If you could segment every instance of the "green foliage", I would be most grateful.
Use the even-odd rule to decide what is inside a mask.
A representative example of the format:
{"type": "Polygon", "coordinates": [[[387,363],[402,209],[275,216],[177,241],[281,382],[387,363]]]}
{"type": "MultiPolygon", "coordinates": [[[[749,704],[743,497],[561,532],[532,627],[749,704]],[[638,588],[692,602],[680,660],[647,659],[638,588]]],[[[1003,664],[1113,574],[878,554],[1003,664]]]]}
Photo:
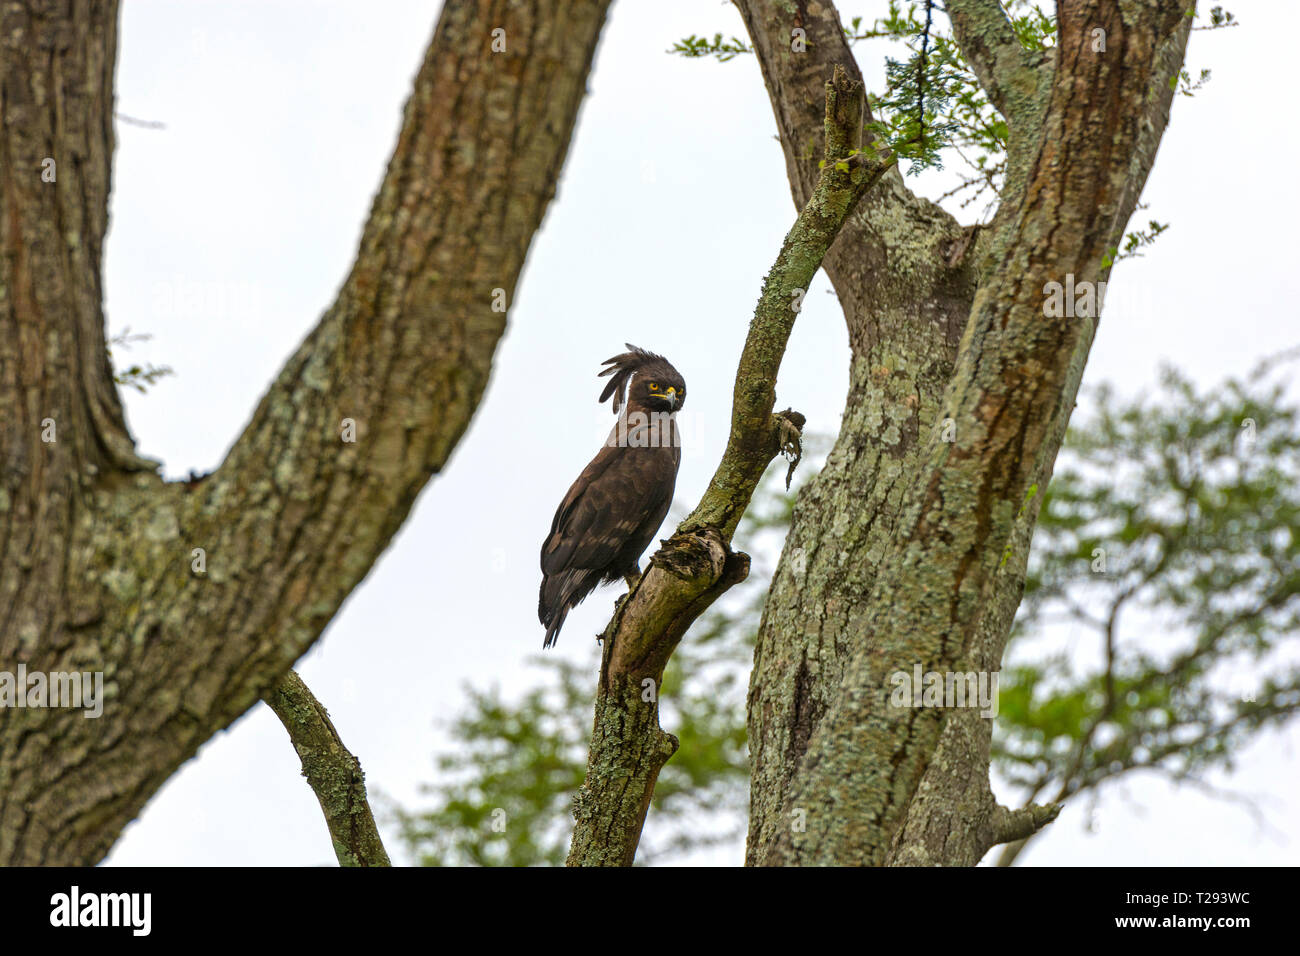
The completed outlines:
{"type": "Polygon", "coordinates": [[[1191,97],[1201,90],[1211,77],[1211,70],[1202,68],[1197,79],[1193,80],[1190,73],[1187,69],[1182,69],[1176,77],[1171,78],[1170,86],[1182,95],[1191,97]]]}
{"type": "MultiPolygon", "coordinates": [[[[1147,229],[1139,229],[1126,235],[1122,249],[1111,248],[1103,260],[1103,267],[1109,268],[1116,262],[1130,258],[1142,257],[1144,254],[1141,250],[1153,244],[1156,238],[1169,228],[1169,224],[1150,220],[1147,229]]],[[[1138,208],[1146,208],[1141,203],[1138,208]]]]}
{"type": "Polygon", "coordinates": [[[1200,30],[1210,30],[1237,26],[1239,23],[1231,12],[1225,11],[1222,6],[1217,5],[1211,8],[1209,25],[1193,28],[1200,30]]]}
{"type": "MultiPolygon", "coordinates": [[[[174,373],[170,367],[162,366],[134,364],[114,372],[114,380],[118,385],[133,388],[143,394],[161,379],[174,373]]],[[[131,334],[129,327],[110,339],[107,351],[111,364],[113,354],[112,347],[116,346],[124,350],[129,350],[132,343],[150,340],[151,336],[146,334],[131,334]]]]}
{"type": "Polygon", "coordinates": [[[712,40],[692,35],[678,41],[668,52],[690,58],[715,57],[721,62],[726,62],[739,55],[752,52],[752,48],[734,36],[728,40],[724,40],[722,33],[716,33],[712,40]]]}
{"type": "Polygon", "coordinates": [[[1023,48],[1030,51],[1046,49],[1054,45],[1056,29],[1055,18],[1038,5],[1027,0],[1014,0],[1009,3],[1004,3],[1014,31],[1023,48]]]}
{"type": "Polygon", "coordinates": [[[1108,389],[1099,389],[1097,414],[1086,423],[1073,425],[1044,499],[1033,542],[1025,595],[1013,635],[1010,665],[1003,671],[993,759],[1002,776],[1033,800],[1043,793],[1054,800],[1092,788],[1134,769],[1204,785],[1210,768],[1230,769],[1233,756],[1256,730],[1290,719],[1300,707],[1300,669],[1287,664],[1284,643],[1300,632],[1300,408],[1288,403],[1265,364],[1244,380],[1232,379],[1202,394],[1173,369],[1163,370],[1159,397],[1120,404],[1108,389]],[[1061,620],[1093,637],[1073,642],[1073,654],[1045,653],[1047,624],[1061,620]]]}
{"type": "Polygon", "coordinates": [[[433,809],[416,814],[394,807],[390,815],[399,824],[399,838],[421,865],[561,865],[565,859],[566,813],[572,795],[582,780],[581,758],[590,729],[591,679],[580,667],[556,656],[541,659],[549,671],[547,683],[508,703],[495,688],[483,692],[466,685],[467,709],[451,724],[451,735],[461,746],[436,758],[439,784],[422,790],[437,797],[433,809]]]}
{"type": "MultiPolygon", "coordinates": [[[[572,828],[571,805],[584,776],[594,700],[594,677],[589,668],[555,656],[534,658],[547,673],[543,683],[516,700],[506,701],[498,690],[480,691],[466,687],[467,709],[450,727],[455,747],[437,758],[438,783],[422,788],[433,804],[417,812],[393,807],[389,815],[398,825],[399,840],[421,865],[563,865],[572,828]]],[[[652,862],[666,855],[737,837],[736,819],[743,819],[748,767],[745,749],[743,659],[752,653],[716,624],[682,647],[671,662],[661,692],[662,723],[682,741],[678,753],[661,772],[639,862],[652,862]]]]}
{"type": "Polygon", "coordinates": [[[933,3],[903,3],[891,0],[886,17],[878,19],[870,29],[862,33],[860,19],[854,18],[850,35],[884,38],[906,49],[905,58],[886,57],[886,84],[883,92],[869,94],[868,102],[875,120],[868,128],[908,165],[909,176],[931,168],[942,169],[944,150],[970,153],[969,163],[981,172],[977,179],[991,185],[990,177],[996,176],[1006,146],[1007,128],[1001,116],[993,109],[950,34],[941,30],[933,20],[933,3]]]}
{"type": "MultiPolygon", "coordinates": [[[[844,31],[848,42],[882,40],[901,54],[885,57],[886,79],[884,90],[867,93],[873,118],[867,129],[876,137],[875,157],[879,157],[882,145],[897,156],[910,177],[929,169],[941,169],[954,155],[962,164],[958,185],[939,198],[959,198],[964,208],[987,196],[995,200],[1003,185],[1008,137],[1006,121],[992,105],[947,26],[934,16],[943,6],[931,0],[890,0],[886,14],[867,25],[862,17],[852,18],[844,31]]],[[[1056,18],[1034,0],[1008,0],[1003,4],[1021,46],[1030,51],[1048,51],[1056,42],[1056,18]]],[[[690,58],[713,57],[722,63],[753,52],[753,47],[736,37],[724,40],[722,33],[715,33],[712,40],[692,35],[676,42],[668,52],[690,58]]],[[[1210,78],[1210,71],[1204,68],[1195,80],[1187,69],[1171,80],[1171,87],[1183,95],[1194,96],[1210,78]]],[[[1208,23],[1195,29],[1210,30],[1238,26],[1235,16],[1218,5],[1209,12],[1208,23]]],[[[1165,227],[1128,235],[1121,247],[1131,254],[1152,241],[1165,227]]],[[[1128,256],[1114,249],[1109,265],[1128,256]]]]}

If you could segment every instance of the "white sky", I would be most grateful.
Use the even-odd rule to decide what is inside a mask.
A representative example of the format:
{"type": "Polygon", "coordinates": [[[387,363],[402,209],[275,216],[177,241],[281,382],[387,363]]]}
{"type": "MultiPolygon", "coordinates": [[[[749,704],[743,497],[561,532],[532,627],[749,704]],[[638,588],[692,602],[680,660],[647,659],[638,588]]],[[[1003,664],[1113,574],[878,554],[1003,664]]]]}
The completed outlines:
{"type": "MultiPolygon", "coordinates": [[[[766,94],[755,60],[685,61],[664,52],[685,34],[744,34],[730,4],[615,3],[555,203],[533,245],[488,393],[446,472],[430,484],[401,533],[298,670],[324,703],[376,789],[412,804],[469,683],[520,691],[538,682],[537,551],[560,496],[600,443],[610,419],[596,408],[598,365],[627,341],[668,355],[691,386],[678,500],[696,502],[722,451],[736,361],[761,281],[794,214],[766,94]],[[520,410],[583,427],[519,431],[520,410]],[[542,405],[537,368],[549,369],[542,405]]],[[[330,303],[346,271],[397,132],[401,109],[437,16],[434,2],[125,0],[118,72],[118,110],[167,125],[161,131],[119,124],[106,286],[110,330],[152,333],[128,358],[170,365],[177,372],[145,396],[125,396],[141,452],[164,460],[169,477],[215,468],[283,362],[330,303]]],[[[1179,98],[1136,223],[1153,217],[1173,224],[1146,257],[1117,267],[1085,382],[1112,381],[1126,393],[1154,383],[1157,363],[1171,360],[1203,385],[1246,371],[1257,358],[1300,342],[1293,288],[1300,204],[1288,161],[1300,151],[1300,134],[1269,97],[1290,87],[1300,5],[1241,0],[1229,6],[1245,26],[1194,36],[1188,66],[1213,68],[1213,80],[1194,100],[1179,98]]],[[[332,864],[324,822],[281,725],[262,704],[207,745],[154,799],[109,857],[112,864],[332,864]]],[[[1267,736],[1242,756],[1229,787],[1261,798],[1272,828],[1262,831],[1239,806],[1139,778],[1091,805],[1077,800],[1021,860],[1033,864],[1292,864],[1300,828],[1295,728],[1267,736]]],[[[815,432],[835,432],[847,383],[848,343],[841,312],[820,275],[797,324],[778,386],[778,402],[803,410],[815,432]]],[[[597,632],[620,591],[607,588],[570,615],[557,652],[598,669],[597,632]]],[[[858,59],[878,90],[882,48],[860,45],[858,59]]],[[[843,3],[841,16],[874,16],[880,3],[843,3]]],[[[743,859],[739,845],[701,858],[730,865],[743,859]]],[[[941,176],[920,182],[932,197],[947,188],[941,176]]]]}

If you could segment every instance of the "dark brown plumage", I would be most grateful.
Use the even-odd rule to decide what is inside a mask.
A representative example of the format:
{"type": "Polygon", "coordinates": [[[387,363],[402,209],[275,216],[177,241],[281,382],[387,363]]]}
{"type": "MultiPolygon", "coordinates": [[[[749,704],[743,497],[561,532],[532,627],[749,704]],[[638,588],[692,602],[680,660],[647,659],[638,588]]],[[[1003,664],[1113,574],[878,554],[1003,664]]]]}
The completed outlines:
{"type": "Polygon", "coordinates": [[[628,344],[628,352],[607,360],[600,376],[613,375],[600,395],[600,402],[610,399],[618,421],[603,447],[570,488],[558,508],[541,550],[542,580],[539,597],[539,619],[546,628],[544,647],[553,646],[568,612],[600,584],[639,574],[639,559],[667,514],[671,503],[681,453],[674,416],[685,400],[685,382],[667,359],[628,344]]]}

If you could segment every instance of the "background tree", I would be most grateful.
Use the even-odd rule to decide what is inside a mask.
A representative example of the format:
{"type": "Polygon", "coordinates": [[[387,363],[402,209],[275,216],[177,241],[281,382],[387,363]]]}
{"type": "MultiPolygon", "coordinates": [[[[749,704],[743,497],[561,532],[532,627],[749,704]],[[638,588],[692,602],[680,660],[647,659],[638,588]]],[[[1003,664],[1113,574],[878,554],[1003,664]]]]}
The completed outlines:
{"type": "MultiPolygon", "coordinates": [[[[1097,412],[1084,428],[1071,428],[1057,473],[1048,487],[1033,544],[1025,601],[1016,623],[994,736],[994,762],[1001,775],[1031,801],[1046,794],[1054,803],[1107,786],[1138,770],[1215,792],[1208,773],[1226,768],[1259,731],[1291,719],[1300,707],[1300,672],[1285,648],[1300,632],[1300,410],[1268,376],[1272,364],[1264,362],[1250,375],[1201,392],[1172,368],[1162,371],[1160,395],[1119,404],[1107,389],[1100,390],[1097,412]],[[1062,617],[1087,635],[1066,662],[1062,648],[1043,638],[1050,622],[1062,617]]],[[[1024,847],[1024,840],[1004,848],[998,863],[1011,864],[1024,847]]]]}

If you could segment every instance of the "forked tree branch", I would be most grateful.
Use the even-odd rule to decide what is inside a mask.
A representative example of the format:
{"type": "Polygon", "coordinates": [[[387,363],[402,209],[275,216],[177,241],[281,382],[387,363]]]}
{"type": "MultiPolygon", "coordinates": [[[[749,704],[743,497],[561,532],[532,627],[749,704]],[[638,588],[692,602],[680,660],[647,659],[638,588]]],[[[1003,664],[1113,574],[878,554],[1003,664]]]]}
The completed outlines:
{"type": "Polygon", "coordinates": [[[359,761],[344,745],[325,708],[296,673],[291,669],[263,699],[281,720],[302,763],[302,773],[318,799],[328,827],[336,856],[341,866],[391,866],[390,861],[379,834],[368,802],[363,771],[359,761]]]}
{"type": "Polygon", "coordinates": [[[23,660],[34,672],[105,671],[112,675],[112,704],[93,722],[61,707],[27,711],[23,720],[1,719],[0,864],[94,864],[165,781],[211,737],[247,711],[308,650],[389,544],[429,480],[445,466],[480,403],[530,242],[555,194],[609,0],[447,1],[412,86],[395,147],[338,297],[279,372],[220,467],[201,481],[168,482],[136,454],[122,414],[103,335],[102,250],[108,222],[118,3],[10,0],[0,16],[4,119],[0,126],[0,466],[0,660],[23,660]]]}
{"type": "Polygon", "coordinates": [[[575,803],[576,826],[568,866],[632,864],[659,770],[677,748],[677,741],[658,726],[658,694],[665,665],[690,624],[725,591],[748,575],[749,556],[730,551],[731,538],[766,468],[782,450],[792,450],[805,418],[790,410],[774,414],[775,381],[802,298],[832,242],[857,203],[893,163],[860,153],[864,100],[862,86],[838,66],[825,86],[825,160],[816,186],[788,235],[763,287],[736,375],[730,436],[724,455],[698,507],[654,556],[645,574],[617,609],[604,634],[604,651],[587,775],[575,803]]]}

